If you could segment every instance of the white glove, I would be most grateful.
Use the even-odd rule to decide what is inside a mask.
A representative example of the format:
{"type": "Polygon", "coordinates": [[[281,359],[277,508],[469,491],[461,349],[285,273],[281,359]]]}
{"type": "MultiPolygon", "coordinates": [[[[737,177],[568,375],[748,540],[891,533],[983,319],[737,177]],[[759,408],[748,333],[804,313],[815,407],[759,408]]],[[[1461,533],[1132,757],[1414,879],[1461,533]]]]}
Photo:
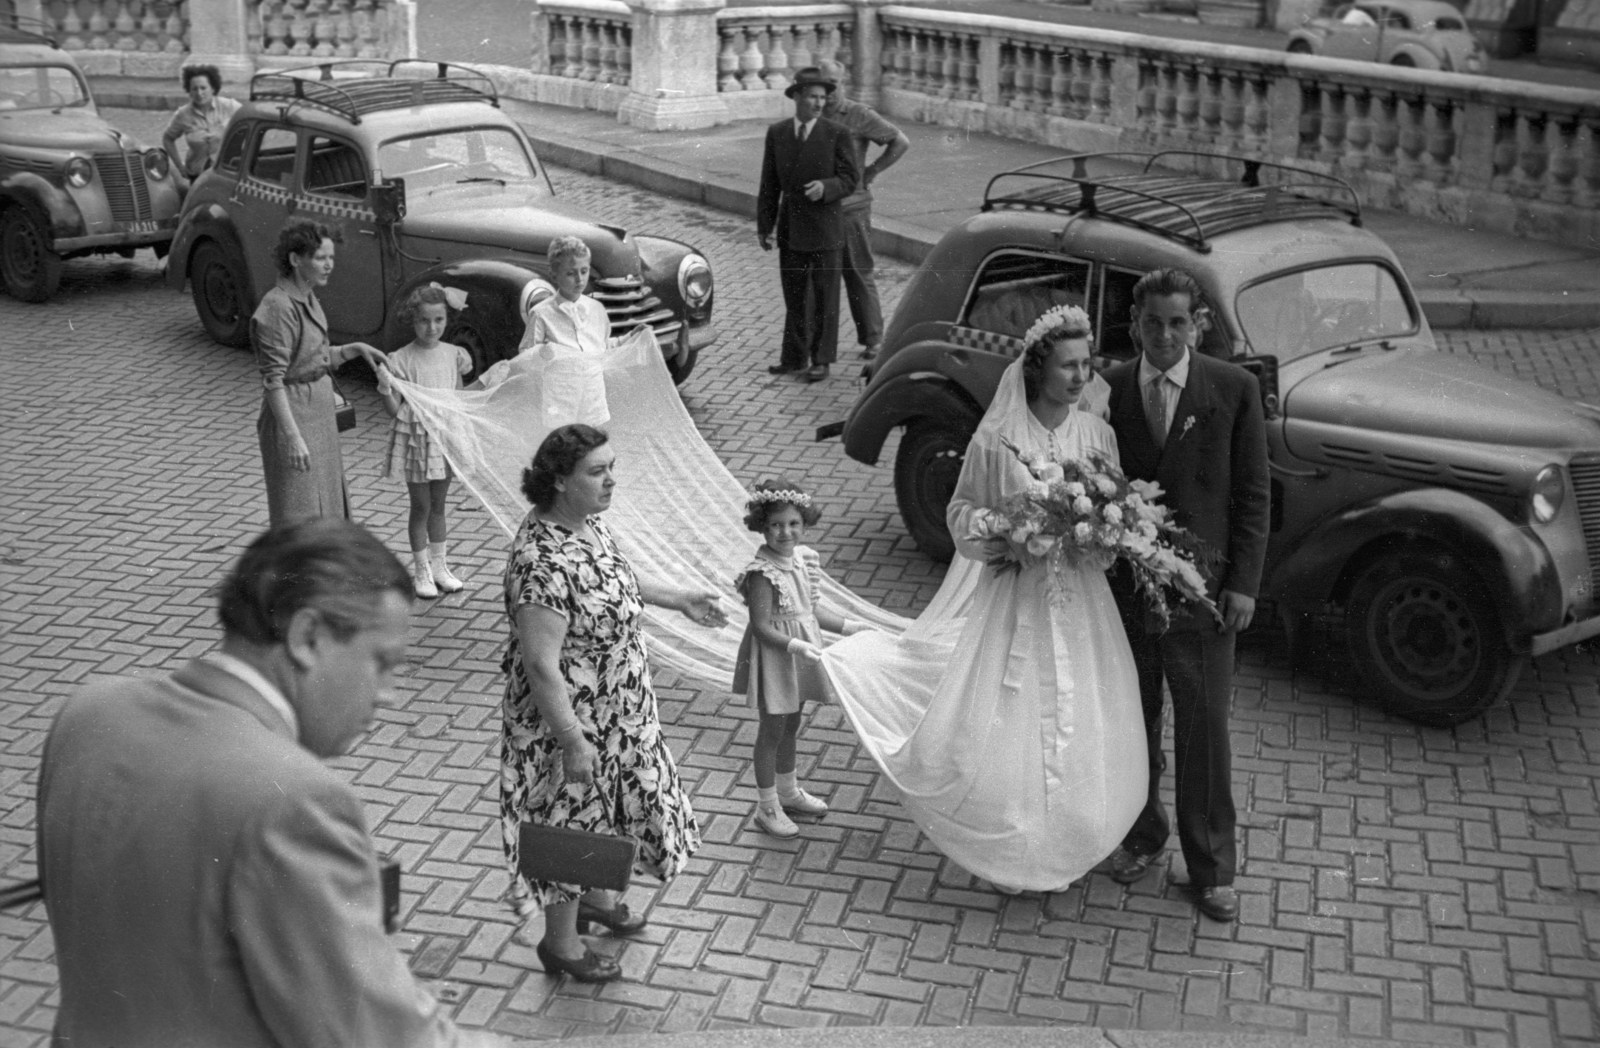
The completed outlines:
{"type": "Polygon", "coordinates": [[[377,371],[377,382],[376,380],[377,391],[384,396],[390,396],[393,392],[393,385],[391,373],[387,367],[380,367],[377,371]]]}
{"type": "Polygon", "coordinates": [[[821,648],[802,638],[795,637],[789,640],[786,646],[786,650],[789,654],[802,656],[814,662],[821,662],[822,654],[821,648]]]}
{"type": "Polygon", "coordinates": [[[847,637],[862,632],[868,631],[873,628],[870,623],[858,620],[848,619],[844,619],[842,624],[841,635],[847,637]]]}

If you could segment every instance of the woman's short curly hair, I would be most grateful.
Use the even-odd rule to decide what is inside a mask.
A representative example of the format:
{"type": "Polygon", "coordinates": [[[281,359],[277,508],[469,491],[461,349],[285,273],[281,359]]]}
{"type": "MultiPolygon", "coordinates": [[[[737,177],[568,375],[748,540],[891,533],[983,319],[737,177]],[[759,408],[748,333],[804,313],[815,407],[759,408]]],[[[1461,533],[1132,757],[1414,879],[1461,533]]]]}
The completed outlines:
{"type": "Polygon", "coordinates": [[[581,238],[574,236],[561,236],[552,240],[547,250],[547,259],[552,272],[559,271],[570,259],[591,258],[591,250],[581,238]]]}
{"type": "Polygon", "coordinates": [[[769,516],[776,509],[788,506],[798,511],[805,526],[813,526],[820,518],[820,509],[812,503],[809,495],[803,487],[790,481],[768,479],[761,482],[754,490],[756,497],[747,501],[744,523],[748,530],[758,533],[763,531],[769,516]],[[763,498],[762,493],[794,493],[802,498],[799,502],[783,499],[763,498]]]}
{"type": "Polygon", "coordinates": [[[1030,402],[1036,398],[1041,390],[1045,366],[1060,341],[1075,339],[1093,340],[1090,321],[1081,309],[1069,308],[1051,311],[1039,319],[1044,322],[1042,328],[1036,323],[1037,330],[1031,329],[1023,352],[1022,373],[1025,397],[1030,402]]]}
{"type": "Polygon", "coordinates": [[[191,83],[196,77],[204,77],[210,84],[214,94],[220,92],[222,84],[222,79],[218,67],[210,64],[184,65],[180,73],[182,89],[186,92],[190,89],[191,83]]]}
{"type": "Polygon", "coordinates": [[[556,482],[570,476],[586,456],[609,441],[609,435],[597,428],[583,424],[570,424],[551,431],[539,446],[530,465],[523,471],[521,485],[525,498],[540,511],[547,511],[553,506],[557,496],[556,482]]]}
{"type": "Polygon", "coordinates": [[[292,254],[305,258],[315,254],[324,238],[338,244],[343,242],[342,230],[336,225],[322,223],[308,218],[295,218],[287,222],[282,228],[273,251],[273,258],[279,273],[285,277],[293,274],[292,254]]]}
{"type": "Polygon", "coordinates": [[[408,329],[414,325],[424,306],[438,304],[446,306],[446,319],[451,316],[452,312],[444,289],[436,284],[427,284],[414,289],[401,304],[396,311],[398,321],[408,329]]]}

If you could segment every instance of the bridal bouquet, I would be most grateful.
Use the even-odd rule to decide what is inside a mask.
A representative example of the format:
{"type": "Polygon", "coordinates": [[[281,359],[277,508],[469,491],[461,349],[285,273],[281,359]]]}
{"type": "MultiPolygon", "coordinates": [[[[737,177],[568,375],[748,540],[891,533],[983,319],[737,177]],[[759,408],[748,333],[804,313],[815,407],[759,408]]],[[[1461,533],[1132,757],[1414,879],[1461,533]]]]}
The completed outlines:
{"type": "MultiPolygon", "coordinates": [[[[1032,479],[1027,490],[973,514],[968,540],[1008,539],[1049,564],[1053,596],[1060,596],[1058,577],[1062,565],[1090,563],[1104,570],[1117,558],[1128,562],[1138,587],[1164,625],[1170,620],[1173,599],[1196,603],[1218,616],[1216,605],[1208,596],[1203,568],[1208,559],[1202,543],[1189,532],[1172,524],[1170,511],[1158,501],[1162,493],[1157,483],[1127,479],[1105,456],[1091,453],[1086,459],[1057,461],[1045,456],[1029,454],[1008,441],[1004,444],[1024,464],[1032,479]]],[[[999,571],[1017,570],[1021,566],[1009,547],[987,562],[999,571]]]]}

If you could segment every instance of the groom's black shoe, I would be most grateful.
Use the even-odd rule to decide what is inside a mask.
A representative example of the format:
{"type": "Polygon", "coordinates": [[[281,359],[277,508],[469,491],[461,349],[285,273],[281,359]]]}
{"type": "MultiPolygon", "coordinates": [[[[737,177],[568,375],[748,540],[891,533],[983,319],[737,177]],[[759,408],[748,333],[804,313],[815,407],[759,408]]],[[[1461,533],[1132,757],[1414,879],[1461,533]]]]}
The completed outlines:
{"type": "Polygon", "coordinates": [[[1112,880],[1122,884],[1131,884],[1140,880],[1159,855],[1159,851],[1141,855],[1137,855],[1120,846],[1110,857],[1112,880]]]}
{"type": "Polygon", "coordinates": [[[1211,919],[1221,922],[1231,922],[1237,919],[1239,912],[1239,900],[1236,890],[1230,886],[1212,886],[1198,889],[1197,905],[1201,912],[1211,919]]]}

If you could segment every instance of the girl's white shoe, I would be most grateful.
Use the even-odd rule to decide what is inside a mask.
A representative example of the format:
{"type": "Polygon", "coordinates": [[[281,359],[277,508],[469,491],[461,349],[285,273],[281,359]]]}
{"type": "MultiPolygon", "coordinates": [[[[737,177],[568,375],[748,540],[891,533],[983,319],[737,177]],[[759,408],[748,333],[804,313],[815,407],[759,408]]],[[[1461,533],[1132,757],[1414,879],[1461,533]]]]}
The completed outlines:
{"type": "Polygon", "coordinates": [[[428,557],[425,551],[414,551],[413,560],[413,572],[414,592],[417,597],[425,599],[433,599],[439,597],[439,592],[435,584],[428,557]]]}
{"type": "Polygon", "coordinates": [[[780,804],[782,809],[788,812],[815,817],[819,817],[829,812],[829,807],[826,802],[810,794],[802,788],[798,788],[792,795],[780,797],[780,804]]]}
{"type": "Polygon", "coordinates": [[[464,589],[464,583],[453,574],[448,567],[445,544],[443,542],[429,545],[428,557],[431,569],[432,579],[441,593],[456,593],[464,589]]]}
{"type": "Polygon", "coordinates": [[[758,805],[756,809],[754,818],[757,825],[764,833],[779,839],[788,839],[798,836],[799,828],[784,812],[782,808],[768,808],[758,805]]]}

